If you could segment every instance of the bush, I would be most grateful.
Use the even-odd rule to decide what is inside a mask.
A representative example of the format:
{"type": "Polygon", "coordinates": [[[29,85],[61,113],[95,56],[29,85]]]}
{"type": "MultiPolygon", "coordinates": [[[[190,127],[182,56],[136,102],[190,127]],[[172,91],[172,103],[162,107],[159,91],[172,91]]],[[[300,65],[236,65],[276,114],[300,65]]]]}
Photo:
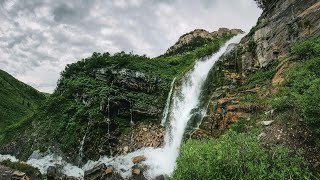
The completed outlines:
{"type": "Polygon", "coordinates": [[[295,106],[298,108],[300,116],[304,118],[305,122],[319,134],[320,134],[320,118],[319,120],[320,112],[320,58],[315,58],[305,62],[301,62],[297,64],[287,72],[286,79],[288,79],[285,85],[287,93],[293,101],[295,106]]]}
{"type": "Polygon", "coordinates": [[[319,57],[320,55],[320,35],[316,35],[318,36],[314,36],[308,39],[297,43],[293,45],[292,49],[292,53],[302,60],[310,59],[314,57],[319,57]]]}
{"type": "Polygon", "coordinates": [[[256,133],[237,133],[233,131],[229,131],[228,133],[218,139],[213,139],[206,141],[188,140],[182,147],[181,154],[177,161],[177,167],[174,172],[173,179],[181,179],[185,180],[192,179],[310,179],[311,173],[307,166],[307,162],[303,158],[301,152],[295,154],[291,153],[288,149],[280,145],[274,146],[269,149],[265,149],[259,145],[256,133]]]}

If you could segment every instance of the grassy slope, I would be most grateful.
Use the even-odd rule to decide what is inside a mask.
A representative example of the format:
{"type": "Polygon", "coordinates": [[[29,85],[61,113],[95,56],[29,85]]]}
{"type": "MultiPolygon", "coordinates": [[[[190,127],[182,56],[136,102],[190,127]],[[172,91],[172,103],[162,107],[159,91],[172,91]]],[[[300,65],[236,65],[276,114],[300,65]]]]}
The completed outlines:
{"type": "Polygon", "coordinates": [[[3,130],[9,126],[17,122],[25,117],[29,116],[34,113],[35,109],[38,107],[40,102],[44,99],[44,95],[33,88],[19,81],[4,71],[0,70],[0,100],[1,98],[0,105],[0,134],[2,134],[3,130]]]}
{"type": "Polygon", "coordinates": [[[308,160],[317,159],[318,152],[315,147],[320,145],[320,124],[319,115],[320,109],[319,105],[320,99],[320,35],[316,35],[296,44],[292,48],[293,53],[290,57],[280,60],[280,64],[284,64],[291,68],[286,68],[282,75],[285,80],[281,85],[275,87],[271,85],[271,80],[277,71],[276,67],[278,63],[248,76],[238,88],[233,93],[259,86],[261,87],[260,94],[267,94],[262,98],[255,94],[242,95],[240,101],[245,104],[252,103],[259,107],[266,107],[270,109],[276,109],[272,119],[275,120],[271,129],[266,129],[262,127],[260,122],[266,120],[271,120],[262,112],[258,112],[250,119],[246,119],[240,120],[236,123],[222,136],[216,139],[210,139],[206,141],[193,140],[189,140],[183,145],[174,175],[174,179],[233,179],[286,179],[290,178],[297,179],[302,179],[319,178],[319,173],[308,160]],[[272,129],[278,131],[290,128],[290,132],[296,132],[295,136],[302,134],[313,134],[308,141],[294,140],[290,136],[284,140],[277,141],[277,132],[275,133],[276,137],[271,138],[274,133],[272,129]],[[262,132],[267,132],[267,138],[265,143],[258,140],[258,135],[262,132]],[[302,118],[304,122],[300,122],[302,118]],[[298,150],[302,147],[302,151],[298,150]]]}

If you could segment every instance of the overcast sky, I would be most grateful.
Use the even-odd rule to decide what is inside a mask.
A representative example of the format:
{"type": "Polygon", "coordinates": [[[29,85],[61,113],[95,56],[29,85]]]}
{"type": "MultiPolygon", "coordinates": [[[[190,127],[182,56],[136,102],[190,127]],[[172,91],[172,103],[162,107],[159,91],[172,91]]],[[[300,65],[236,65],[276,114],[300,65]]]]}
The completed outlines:
{"type": "Polygon", "coordinates": [[[256,6],[253,0],[0,0],[0,69],[5,70],[20,80],[44,92],[53,92],[60,73],[66,65],[89,56],[94,52],[108,52],[112,53],[120,51],[133,52],[139,54],[145,54],[152,57],[162,54],[183,34],[197,28],[201,28],[211,31],[217,30],[219,27],[240,28],[247,31],[255,24],[261,12],[256,6]]]}

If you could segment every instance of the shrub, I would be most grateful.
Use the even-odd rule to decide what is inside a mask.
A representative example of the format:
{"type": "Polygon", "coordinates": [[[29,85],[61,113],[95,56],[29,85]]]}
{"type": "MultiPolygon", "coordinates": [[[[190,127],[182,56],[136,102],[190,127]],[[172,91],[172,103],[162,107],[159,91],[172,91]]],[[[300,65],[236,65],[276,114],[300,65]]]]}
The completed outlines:
{"type": "Polygon", "coordinates": [[[256,133],[237,133],[233,131],[229,131],[228,133],[218,139],[213,139],[206,141],[188,140],[182,147],[181,154],[177,161],[177,167],[174,172],[173,179],[181,179],[185,180],[192,179],[310,179],[311,173],[307,166],[309,164],[303,159],[301,151],[295,154],[291,152],[286,148],[277,144],[269,149],[262,148],[259,144],[256,133]]]}
{"type": "Polygon", "coordinates": [[[298,57],[299,59],[304,60],[309,59],[315,57],[319,57],[320,55],[320,35],[316,35],[316,36],[311,37],[308,39],[297,43],[293,45],[292,49],[292,53],[298,57]]]}
{"type": "Polygon", "coordinates": [[[320,118],[319,120],[320,112],[320,79],[320,58],[315,58],[305,62],[301,62],[297,64],[287,72],[287,81],[285,85],[287,93],[293,101],[295,106],[298,108],[300,116],[304,118],[305,122],[319,134],[320,134],[320,118]]]}

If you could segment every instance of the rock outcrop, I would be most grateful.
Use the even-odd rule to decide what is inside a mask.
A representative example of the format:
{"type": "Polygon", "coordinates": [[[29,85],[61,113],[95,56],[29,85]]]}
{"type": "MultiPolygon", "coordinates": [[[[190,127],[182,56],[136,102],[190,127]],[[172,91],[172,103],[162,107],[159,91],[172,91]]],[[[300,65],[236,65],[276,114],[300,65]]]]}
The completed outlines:
{"type": "Polygon", "coordinates": [[[172,53],[181,47],[190,45],[196,38],[209,41],[212,41],[218,38],[220,38],[224,36],[237,35],[244,32],[240,29],[235,29],[221,28],[217,31],[210,32],[203,29],[197,29],[181,36],[177,42],[171,47],[167,50],[166,54],[170,54],[172,53]]]}
{"type": "Polygon", "coordinates": [[[273,3],[264,11],[259,19],[257,24],[241,42],[241,46],[244,50],[242,54],[243,68],[244,72],[247,74],[260,68],[268,66],[273,60],[286,56],[290,53],[290,48],[293,43],[310,35],[320,30],[320,2],[317,0],[279,0],[273,3]]]}

